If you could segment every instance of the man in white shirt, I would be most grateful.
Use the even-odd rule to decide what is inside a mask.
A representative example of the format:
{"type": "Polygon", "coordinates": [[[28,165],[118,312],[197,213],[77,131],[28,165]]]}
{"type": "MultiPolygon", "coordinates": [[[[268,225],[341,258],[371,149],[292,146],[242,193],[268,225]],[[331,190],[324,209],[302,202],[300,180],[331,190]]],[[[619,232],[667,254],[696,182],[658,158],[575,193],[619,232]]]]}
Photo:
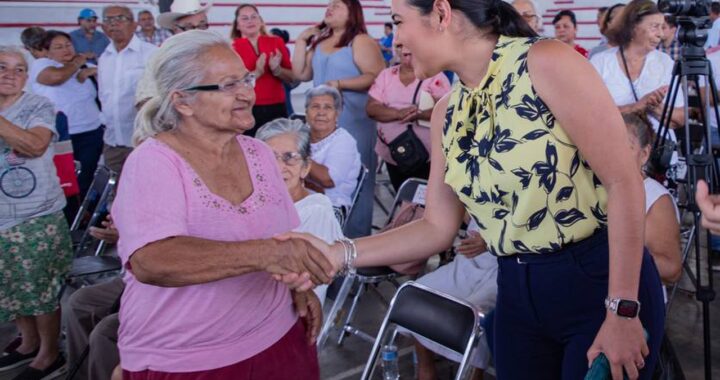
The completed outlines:
{"type": "Polygon", "coordinates": [[[125,160],[132,150],[132,136],[136,112],[135,103],[135,95],[137,84],[150,57],[157,48],[156,46],[142,41],[134,34],[136,27],[132,12],[128,7],[113,5],[106,7],[103,11],[103,29],[112,42],[107,48],[100,58],[98,68],[99,96],[102,106],[102,119],[107,129],[104,137],[105,145],[103,153],[105,158],[105,164],[111,169],[120,173],[125,160]]]}
{"type": "Polygon", "coordinates": [[[705,43],[704,48],[709,49],[720,44],[720,3],[716,1],[711,3],[709,19],[712,21],[712,26],[708,33],[708,37],[705,43]]]}

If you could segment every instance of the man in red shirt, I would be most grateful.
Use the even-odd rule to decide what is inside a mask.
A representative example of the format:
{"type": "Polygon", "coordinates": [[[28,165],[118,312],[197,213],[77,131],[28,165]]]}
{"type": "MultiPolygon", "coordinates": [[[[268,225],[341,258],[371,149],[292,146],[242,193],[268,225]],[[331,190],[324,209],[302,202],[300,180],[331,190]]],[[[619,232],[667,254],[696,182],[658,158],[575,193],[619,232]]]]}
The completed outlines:
{"type": "Polygon", "coordinates": [[[553,20],[553,24],[555,29],[555,38],[573,47],[577,52],[581,54],[586,58],[588,57],[588,51],[575,43],[575,40],[577,32],[577,25],[575,13],[567,9],[557,13],[553,20]]]}

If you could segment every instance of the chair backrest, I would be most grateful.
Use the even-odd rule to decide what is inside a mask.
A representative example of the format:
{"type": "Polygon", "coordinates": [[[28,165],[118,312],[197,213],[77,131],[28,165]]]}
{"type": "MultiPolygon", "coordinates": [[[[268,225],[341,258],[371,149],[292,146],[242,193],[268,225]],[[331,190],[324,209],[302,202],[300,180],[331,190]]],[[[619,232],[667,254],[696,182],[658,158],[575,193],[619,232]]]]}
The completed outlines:
{"type": "Polygon", "coordinates": [[[304,114],[294,113],[289,116],[289,119],[294,120],[299,120],[303,122],[304,124],[306,121],[306,115],[304,114]]]}
{"type": "Polygon", "coordinates": [[[80,229],[84,229],[91,221],[93,215],[102,201],[107,201],[115,186],[117,177],[115,173],[105,166],[99,166],[96,171],[94,179],[80,207],[71,227],[71,231],[75,231],[80,229]]]}
{"type": "Polygon", "coordinates": [[[419,178],[410,178],[403,182],[398,190],[389,213],[386,225],[390,223],[403,202],[408,203],[418,204],[425,207],[425,194],[427,187],[427,181],[419,178]]]}
{"type": "Polygon", "coordinates": [[[344,226],[346,220],[345,215],[345,211],[342,207],[334,206],[333,207],[333,211],[336,219],[340,225],[340,226],[344,226]]]}
{"type": "Polygon", "coordinates": [[[366,179],[369,172],[368,168],[364,165],[361,165],[360,171],[358,175],[357,184],[352,194],[352,200],[350,205],[347,209],[346,215],[344,219],[345,224],[349,220],[353,210],[356,204],[359,197],[360,193],[363,188],[366,179]]]}
{"type": "Polygon", "coordinates": [[[440,344],[462,355],[465,351],[469,341],[479,332],[481,313],[467,302],[411,281],[403,284],[398,290],[392,301],[388,315],[388,322],[401,326],[432,341],[440,344]]]}

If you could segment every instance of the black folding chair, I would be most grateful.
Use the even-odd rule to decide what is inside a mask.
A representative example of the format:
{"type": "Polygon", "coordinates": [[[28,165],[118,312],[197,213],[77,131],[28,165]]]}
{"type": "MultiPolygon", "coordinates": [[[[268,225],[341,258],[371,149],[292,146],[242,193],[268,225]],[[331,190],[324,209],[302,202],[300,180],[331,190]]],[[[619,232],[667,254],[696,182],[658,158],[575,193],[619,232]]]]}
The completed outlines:
{"type": "Polygon", "coordinates": [[[306,121],[306,115],[304,114],[294,113],[289,116],[289,119],[294,120],[299,120],[303,122],[304,124],[306,121]]]}
{"type": "Polygon", "coordinates": [[[390,304],[389,309],[384,319],[363,372],[361,379],[366,380],[371,379],[380,348],[384,345],[393,343],[397,335],[397,327],[401,327],[454,351],[462,355],[462,360],[457,371],[456,379],[460,380],[466,374],[471,353],[483,332],[481,325],[484,315],[472,305],[465,301],[437,291],[417,283],[410,281],[403,284],[397,291],[390,304]],[[388,340],[387,333],[391,325],[395,326],[388,340]]]}
{"type": "Polygon", "coordinates": [[[59,300],[68,286],[76,288],[89,284],[88,279],[120,271],[122,267],[120,259],[114,256],[102,256],[107,244],[103,240],[99,240],[92,255],[85,254],[88,249],[94,245],[90,243],[96,240],[89,233],[89,228],[93,226],[101,226],[101,222],[106,218],[109,213],[111,200],[114,196],[117,178],[116,174],[107,167],[101,166],[97,170],[92,184],[71,227],[71,231],[75,252],[71,270],[66,278],[59,295],[59,300]]]}
{"type": "MultiPolygon", "coordinates": [[[[360,268],[354,273],[349,273],[345,278],[336,296],[330,311],[326,317],[318,341],[318,349],[322,348],[336,322],[340,311],[343,307],[354,285],[358,283],[358,289],[354,296],[346,317],[342,325],[337,344],[341,345],[346,337],[351,334],[372,342],[375,338],[352,325],[361,297],[369,290],[376,294],[380,300],[387,304],[386,300],[377,289],[378,285],[386,281],[399,288],[396,278],[403,276],[386,266],[378,267],[360,268]]],[[[402,184],[393,203],[386,225],[390,223],[395,214],[403,202],[417,203],[424,206],[424,196],[428,181],[411,177],[402,184]]]]}
{"type": "Polygon", "coordinates": [[[351,216],[359,197],[361,191],[365,185],[365,181],[369,172],[369,170],[362,164],[358,176],[357,181],[357,185],[353,191],[351,199],[351,204],[348,206],[334,207],[336,215],[341,225],[344,229],[351,216]],[[337,215],[340,213],[341,217],[337,215]]]}
{"type": "MultiPolygon", "coordinates": [[[[110,202],[113,196],[117,181],[117,175],[111,170],[103,165],[97,168],[94,179],[87,194],[80,207],[71,226],[70,230],[73,241],[75,256],[81,256],[88,247],[89,242],[93,240],[89,234],[89,227],[94,226],[100,226],[102,222],[108,214],[110,202]]],[[[105,247],[105,243],[100,241],[94,255],[99,255],[105,247]]]]}

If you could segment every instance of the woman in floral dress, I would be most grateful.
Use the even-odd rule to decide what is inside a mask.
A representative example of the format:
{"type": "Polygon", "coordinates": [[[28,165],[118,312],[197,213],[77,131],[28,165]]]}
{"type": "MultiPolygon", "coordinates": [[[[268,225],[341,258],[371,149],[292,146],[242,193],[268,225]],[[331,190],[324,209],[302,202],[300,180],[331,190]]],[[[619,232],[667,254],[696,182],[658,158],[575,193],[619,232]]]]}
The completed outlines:
{"type": "Polygon", "coordinates": [[[47,98],[23,92],[28,75],[27,64],[22,51],[0,46],[0,322],[14,321],[23,338],[20,346],[0,358],[0,373],[17,368],[29,362],[30,366],[14,379],[40,379],[56,374],[64,368],[65,360],[59,352],[60,316],[58,310],[58,294],[64,279],[70,268],[72,252],[68,226],[61,211],[66,204],[53,162],[53,149],[49,149],[51,142],[57,138],[54,122],[55,115],[53,106],[47,98]]]}

